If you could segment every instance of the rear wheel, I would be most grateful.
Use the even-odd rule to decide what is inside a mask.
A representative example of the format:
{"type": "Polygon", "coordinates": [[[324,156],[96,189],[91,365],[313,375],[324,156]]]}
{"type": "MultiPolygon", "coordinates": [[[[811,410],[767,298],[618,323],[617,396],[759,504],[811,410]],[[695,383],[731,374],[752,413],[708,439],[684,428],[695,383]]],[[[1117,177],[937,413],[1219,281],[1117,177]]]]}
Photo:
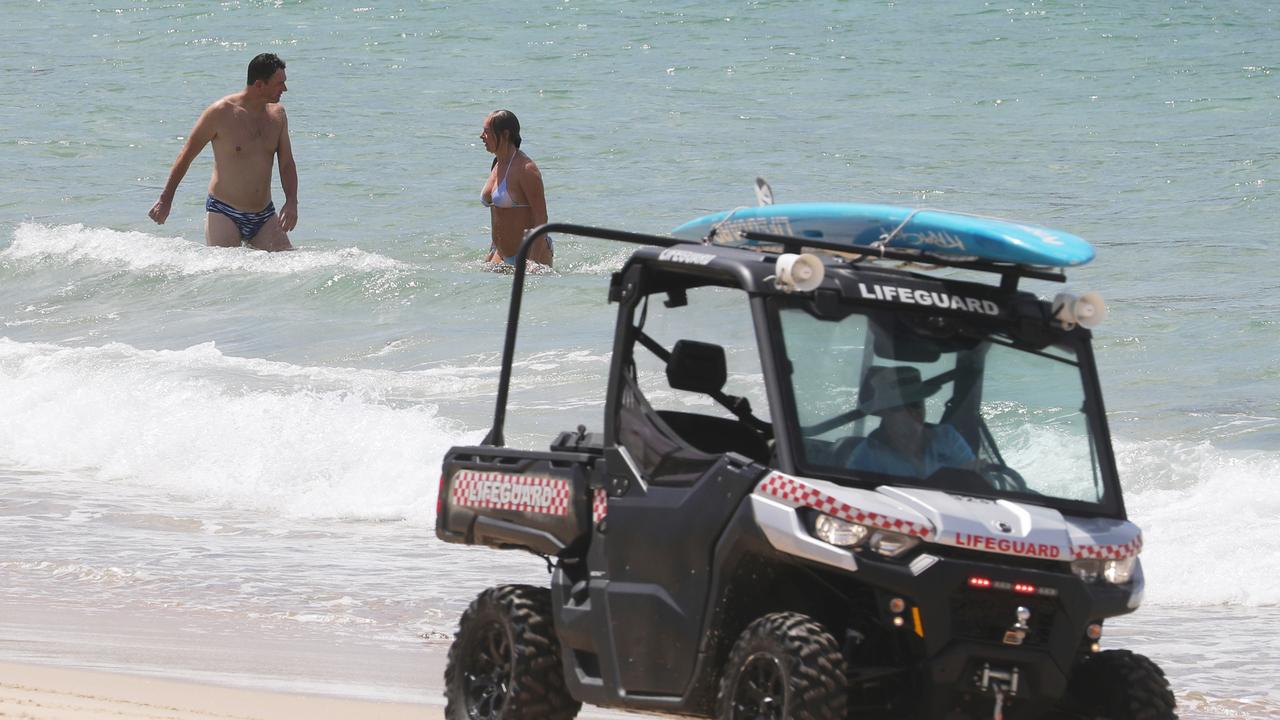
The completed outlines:
{"type": "Polygon", "coordinates": [[[719,720],[844,720],[847,706],[847,684],[844,659],[834,638],[818,623],[805,615],[786,612],[770,614],[757,619],[742,633],[731,652],[719,690],[717,708],[719,720]]]}
{"type": "Polygon", "coordinates": [[[549,590],[528,586],[500,586],[483,591],[471,604],[460,620],[459,628],[449,652],[445,673],[446,717],[451,720],[569,720],[575,717],[581,705],[566,690],[557,640],[553,630],[549,590]]]}
{"type": "Polygon", "coordinates": [[[1176,702],[1163,672],[1155,663],[1145,656],[1126,650],[1110,650],[1088,656],[1072,675],[1065,704],[1069,711],[1068,716],[1110,720],[1177,720],[1176,702]]]}

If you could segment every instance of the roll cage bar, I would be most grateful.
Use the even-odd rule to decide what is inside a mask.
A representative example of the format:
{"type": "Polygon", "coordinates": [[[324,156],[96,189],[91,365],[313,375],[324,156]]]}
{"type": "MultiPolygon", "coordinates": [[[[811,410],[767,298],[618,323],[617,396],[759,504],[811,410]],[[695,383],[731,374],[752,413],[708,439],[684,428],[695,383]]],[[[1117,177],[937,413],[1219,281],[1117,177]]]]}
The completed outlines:
{"type": "Polygon", "coordinates": [[[528,232],[516,255],[511,297],[495,408],[493,425],[482,442],[485,446],[503,446],[505,442],[503,433],[515,344],[526,273],[526,260],[534,241],[552,232],[556,232],[636,244],[668,247],[684,244],[696,244],[686,240],[566,223],[545,223],[528,232]]]}

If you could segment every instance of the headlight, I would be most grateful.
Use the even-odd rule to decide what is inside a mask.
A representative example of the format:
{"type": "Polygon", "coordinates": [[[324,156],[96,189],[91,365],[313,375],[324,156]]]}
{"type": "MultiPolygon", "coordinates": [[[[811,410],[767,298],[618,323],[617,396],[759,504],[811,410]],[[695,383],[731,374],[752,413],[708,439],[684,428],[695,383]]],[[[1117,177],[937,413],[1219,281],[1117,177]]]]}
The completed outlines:
{"type": "Polygon", "coordinates": [[[852,547],[864,541],[870,530],[864,525],[848,522],[826,514],[818,514],[814,520],[813,533],[817,538],[829,544],[841,547],[852,547]]]}
{"type": "Polygon", "coordinates": [[[1102,575],[1105,580],[1113,584],[1120,584],[1127,583],[1132,577],[1137,559],[1137,555],[1118,560],[1105,560],[1103,566],[1102,575]]]}
{"type": "Polygon", "coordinates": [[[1079,578],[1087,582],[1094,582],[1105,581],[1112,584],[1124,584],[1131,580],[1137,560],[1137,555],[1121,559],[1085,559],[1072,561],[1072,570],[1079,578]]]}
{"type": "Polygon", "coordinates": [[[873,551],[888,557],[897,557],[918,544],[919,538],[895,532],[884,530],[877,530],[871,537],[868,545],[873,551]]]}
{"type": "Polygon", "coordinates": [[[811,528],[812,533],[816,538],[834,546],[851,548],[864,546],[878,554],[888,557],[898,557],[919,543],[919,538],[891,531],[871,528],[865,525],[849,522],[821,512],[814,516],[811,528]]]}

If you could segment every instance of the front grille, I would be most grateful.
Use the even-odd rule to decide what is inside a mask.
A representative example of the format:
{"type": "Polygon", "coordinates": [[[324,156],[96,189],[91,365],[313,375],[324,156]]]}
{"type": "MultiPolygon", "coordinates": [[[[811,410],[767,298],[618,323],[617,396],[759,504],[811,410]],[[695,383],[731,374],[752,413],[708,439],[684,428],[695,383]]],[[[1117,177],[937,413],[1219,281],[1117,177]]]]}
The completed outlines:
{"type": "Polygon", "coordinates": [[[1027,624],[1029,629],[1022,646],[1038,647],[1048,644],[1058,606],[1055,599],[1020,595],[998,591],[964,589],[950,600],[952,633],[959,638],[1001,644],[1006,631],[1012,628],[1017,619],[1017,607],[1026,607],[1032,612],[1027,624]]]}

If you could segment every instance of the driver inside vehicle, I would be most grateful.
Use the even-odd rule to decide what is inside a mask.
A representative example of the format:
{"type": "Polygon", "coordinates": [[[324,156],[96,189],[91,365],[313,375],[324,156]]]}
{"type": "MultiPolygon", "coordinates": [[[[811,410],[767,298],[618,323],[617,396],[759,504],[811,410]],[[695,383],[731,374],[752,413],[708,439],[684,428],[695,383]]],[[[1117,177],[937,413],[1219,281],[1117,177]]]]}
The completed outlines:
{"type": "Polygon", "coordinates": [[[942,468],[974,469],[976,463],[975,455],[960,433],[950,424],[929,424],[925,422],[925,400],[938,389],[923,382],[918,368],[907,366],[874,366],[868,369],[859,403],[862,414],[880,416],[879,427],[857,446],[848,463],[849,469],[921,479],[927,478],[942,468]]]}

